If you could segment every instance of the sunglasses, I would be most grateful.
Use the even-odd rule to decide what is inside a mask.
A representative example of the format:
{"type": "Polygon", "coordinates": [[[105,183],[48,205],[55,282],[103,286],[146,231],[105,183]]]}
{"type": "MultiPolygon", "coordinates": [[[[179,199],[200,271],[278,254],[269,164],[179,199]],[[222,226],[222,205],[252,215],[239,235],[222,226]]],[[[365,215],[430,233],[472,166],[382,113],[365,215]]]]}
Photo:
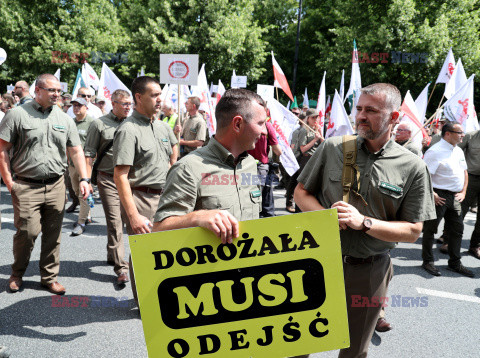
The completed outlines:
{"type": "Polygon", "coordinates": [[[82,94],[77,95],[83,98],[91,98],[92,96],[93,95],[82,94]]]}

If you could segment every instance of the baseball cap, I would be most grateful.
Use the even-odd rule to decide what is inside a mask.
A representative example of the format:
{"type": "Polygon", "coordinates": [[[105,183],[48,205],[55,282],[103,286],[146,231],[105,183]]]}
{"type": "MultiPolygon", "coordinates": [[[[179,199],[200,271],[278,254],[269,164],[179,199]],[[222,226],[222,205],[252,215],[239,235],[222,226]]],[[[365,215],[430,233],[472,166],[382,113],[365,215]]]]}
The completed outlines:
{"type": "Polygon", "coordinates": [[[87,101],[83,98],[79,97],[75,98],[77,99],[71,100],[71,104],[75,103],[75,102],[85,106],[87,106],[87,101]]]}

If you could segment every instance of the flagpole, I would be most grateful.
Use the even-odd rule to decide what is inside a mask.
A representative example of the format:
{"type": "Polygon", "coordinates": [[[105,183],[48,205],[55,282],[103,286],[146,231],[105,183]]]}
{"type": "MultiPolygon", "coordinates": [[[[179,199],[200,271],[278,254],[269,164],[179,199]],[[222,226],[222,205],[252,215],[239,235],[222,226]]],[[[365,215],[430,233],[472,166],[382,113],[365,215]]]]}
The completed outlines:
{"type": "Polygon", "coordinates": [[[435,89],[436,88],[436,84],[438,83],[435,83],[434,87],[430,95],[427,103],[427,108],[428,106],[428,105],[435,89]]]}
{"type": "Polygon", "coordinates": [[[276,91],[277,102],[278,101],[279,103],[278,91],[278,87],[275,87],[276,91]]]}
{"type": "MultiPolygon", "coordinates": [[[[180,84],[178,84],[177,95],[177,117],[176,124],[177,126],[179,122],[182,126],[183,124],[181,118],[180,107],[181,97],[181,93],[180,84]]],[[[178,146],[180,147],[179,143],[180,141],[180,132],[178,132],[177,135],[178,146]]]]}

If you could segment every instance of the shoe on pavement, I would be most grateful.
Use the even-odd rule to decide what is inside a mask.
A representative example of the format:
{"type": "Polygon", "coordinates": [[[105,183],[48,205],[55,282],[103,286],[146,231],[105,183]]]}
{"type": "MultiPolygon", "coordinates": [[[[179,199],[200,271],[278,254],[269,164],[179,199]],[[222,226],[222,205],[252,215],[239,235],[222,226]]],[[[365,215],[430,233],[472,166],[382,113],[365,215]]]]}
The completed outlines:
{"type": "Polygon", "coordinates": [[[437,239],[437,243],[444,244],[445,242],[444,237],[442,236],[437,239]]]}
{"type": "Polygon", "coordinates": [[[289,205],[291,206],[287,206],[286,209],[287,211],[291,213],[295,213],[295,209],[293,205],[289,205]]]}
{"type": "Polygon", "coordinates": [[[85,222],[85,226],[86,225],[93,223],[93,221],[91,216],[88,216],[85,222]]]}
{"type": "Polygon", "coordinates": [[[447,268],[451,271],[456,272],[462,275],[473,278],[475,275],[473,272],[465,267],[460,263],[458,266],[454,267],[448,266],[447,268]]]}
{"type": "Polygon", "coordinates": [[[439,249],[441,253],[446,254],[448,254],[448,244],[445,244],[445,243],[441,245],[439,249]]]}
{"type": "Polygon", "coordinates": [[[117,284],[120,285],[124,285],[125,283],[129,282],[129,280],[128,276],[126,272],[123,272],[119,274],[117,278],[117,284]]]}
{"type": "Polygon", "coordinates": [[[85,224],[81,225],[83,224],[77,224],[71,234],[71,236],[78,236],[82,234],[85,230],[85,224]]]}
{"type": "Polygon", "coordinates": [[[74,212],[79,204],[74,202],[75,203],[73,203],[65,210],[67,213],[71,213],[74,212]]]}
{"type": "Polygon", "coordinates": [[[470,248],[468,251],[469,254],[478,259],[480,259],[480,247],[476,247],[478,248],[470,248]]]}
{"type": "Polygon", "coordinates": [[[21,277],[16,277],[18,276],[11,275],[10,279],[9,280],[8,285],[10,292],[14,293],[19,291],[20,287],[21,287],[23,282],[21,277]]]}
{"type": "Polygon", "coordinates": [[[44,287],[50,292],[57,295],[61,295],[65,294],[66,290],[63,285],[62,285],[56,281],[49,284],[43,284],[42,282],[42,286],[44,287]]]}
{"type": "Polygon", "coordinates": [[[433,263],[434,262],[425,262],[422,264],[422,268],[423,268],[429,273],[435,276],[441,276],[441,274],[439,270],[437,269],[433,263]]]}
{"type": "Polygon", "coordinates": [[[375,329],[378,332],[386,332],[392,330],[393,328],[390,323],[389,323],[383,318],[379,318],[376,324],[375,329]]]}

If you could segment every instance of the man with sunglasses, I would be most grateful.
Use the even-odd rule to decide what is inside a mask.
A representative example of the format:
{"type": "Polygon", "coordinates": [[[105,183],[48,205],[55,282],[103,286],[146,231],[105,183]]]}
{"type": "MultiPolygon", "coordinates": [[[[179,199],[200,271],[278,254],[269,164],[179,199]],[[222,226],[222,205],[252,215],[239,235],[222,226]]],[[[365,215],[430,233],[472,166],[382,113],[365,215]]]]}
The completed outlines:
{"type": "Polygon", "coordinates": [[[50,74],[44,74],[37,77],[34,100],[10,111],[0,126],[0,173],[11,195],[14,212],[14,224],[17,230],[13,238],[13,251],[14,261],[8,286],[11,292],[17,292],[23,283],[22,278],[29,263],[36,238],[42,232],[41,247],[39,264],[40,268],[41,284],[54,294],[65,294],[65,289],[57,280],[60,263],[59,259],[61,234],[65,203],[65,192],[64,173],[67,166],[67,152],[82,179],[79,184],[81,195],[84,199],[88,196],[89,182],[85,166],[85,159],[78,133],[74,123],[56,104],[61,94],[61,86],[57,78],[50,74]]]}
{"type": "MultiPolygon", "coordinates": [[[[92,103],[92,97],[93,97],[91,89],[86,87],[82,87],[78,90],[77,97],[84,98],[87,102],[87,114],[94,118],[99,118],[103,116],[102,110],[92,103]]],[[[73,113],[73,109],[72,107],[68,109],[67,114],[71,116],[73,118],[75,118],[75,114],[73,113]]]]}
{"type": "Polygon", "coordinates": [[[33,100],[29,93],[29,86],[27,82],[25,81],[18,81],[15,85],[14,90],[14,94],[19,97],[20,100],[17,105],[18,106],[22,105],[29,102],[33,100]]]}
{"type": "Polygon", "coordinates": [[[114,266],[114,271],[117,276],[116,283],[122,285],[128,282],[128,262],[124,259],[125,253],[123,239],[123,224],[121,215],[119,194],[113,178],[114,173],[113,152],[113,144],[114,134],[116,130],[128,115],[133,104],[132,98],[128,92],[124,90],[118,89],[112,93],[112,109],[110,113],[93,121],[88,130],[85,145],[85,152],[87,168],[87,172],[91,176],[93,161],[96,156],[99,161],[97,164],[97,183],[102,204],[105,214],[107,229],[107,263],[114,266]]]}
{"type": "Polygon", "coordinates": [[[438,225],[443,217],[445,220],[445,233],[448,238],[448,253],[450,258],[448,262],[448,269],[468,277],[474,277],[474,273],[463,266],[461,262],[460,250],[464,227],[462,214],[461,203],[465,199],[468,183],[467,165],[463,151],[458,147],[465,135],[460,123],[447,121],[442,128],[442,139],[425,152],[424,159],[431,174],[434,191],[437,218],[425,222],[423,230],[422,249],[423,268],[429,273],[435,276],[440,276],[441,274],[434,264],[433,246],[434,236],[437,232],[438,225]]]}

